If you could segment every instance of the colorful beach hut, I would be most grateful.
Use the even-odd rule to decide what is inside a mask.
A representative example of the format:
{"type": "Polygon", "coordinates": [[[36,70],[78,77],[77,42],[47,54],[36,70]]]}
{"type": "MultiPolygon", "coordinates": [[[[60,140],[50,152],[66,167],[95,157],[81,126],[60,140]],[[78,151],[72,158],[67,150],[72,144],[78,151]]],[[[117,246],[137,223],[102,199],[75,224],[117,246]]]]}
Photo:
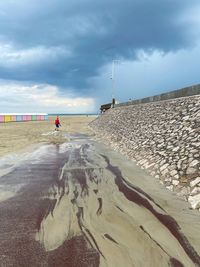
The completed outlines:
{"type": "Polygon", "coordinates": [[[15,122],[20,122],[33,121],[37,121],[37,120],[41,121],[48,120],[48,114],[46,113],[13,113],[0,113],[0,123],[15,122]]]}
{"type": "Polygon", "coordinates": [[[4,122],[5,117],[2,115],[0,115],[0,123],[4,122]]]}

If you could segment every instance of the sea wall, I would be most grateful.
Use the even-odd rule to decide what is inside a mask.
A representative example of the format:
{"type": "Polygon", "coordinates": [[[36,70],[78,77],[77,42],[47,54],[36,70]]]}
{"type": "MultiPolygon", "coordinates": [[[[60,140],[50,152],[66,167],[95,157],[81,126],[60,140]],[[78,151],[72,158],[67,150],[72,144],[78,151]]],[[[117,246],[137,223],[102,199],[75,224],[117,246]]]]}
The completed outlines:
{"type": "Polygon", "coordinates": [[[173,191],[182,196],[191,203],[192,208],[200,209],[200,95],[184,97],[162,101],[121,106],[116,107],[107,111],[91,123],[90,126],[95,132],[97,137],[139,164],[143,168],[165,185],[169,190],[173,191]]]}
{"type": "Polygon", "coordinates": [[[116,107],[123,106],[138,104],[159,101],[173,99],[182,97],[186,97],[196,95],[200,95],[200,84],[196,84],[198,85],[195,85],[187,87],[172,91],[168,92],[153,96],[147,97],[140,99],[132,100],[127,102],[121,103],[115,105],[116,107]]]}

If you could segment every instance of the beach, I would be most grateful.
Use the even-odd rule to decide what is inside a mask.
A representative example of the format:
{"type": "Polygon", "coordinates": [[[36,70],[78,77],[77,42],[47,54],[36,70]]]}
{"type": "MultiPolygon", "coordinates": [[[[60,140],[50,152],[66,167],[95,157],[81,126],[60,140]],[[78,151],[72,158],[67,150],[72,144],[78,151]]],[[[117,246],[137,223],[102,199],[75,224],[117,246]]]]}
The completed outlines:
{"type": "Polygon", "coordinates": [[[75,133],[92,134],[88,127],[87,128],[88,123],[95,119],[95,116],[89,115],[82,115],[78,116],[59,116],[61,125],[59,133],[54,131],[55,130],[54,121],[57,116],[49,116],[48,121],[38,121],[22,122],[0,123],[0,157],[4,156],[11,153],[22,152],[32,147],[42,143],[61,143],[66,142],[67,138],[67,134],[75,133]]]}
{"type": "Polygon", "coordinates": [[[6,171],[0,180],[0,258],[1,266],[20,266],[41,267],[45,266],[52,267],[57,266],[80,267],[133,267],[149,267],[160,266],[164,267],[187,266],[200,266],[199,219],[199,213],[189,209],[188,203],[178,198],[148,175],[135,164],[121,155],[84,134],[69,134],[70,140],[62,144],[42,144],[32,151],[4,157],[8,159],[3,162],[1,157],[1,169],[6,171]]]}
{"type": "Polygon", "coordinates": [[[199,219],[199,212],[189,209],[189,204],[165,188],[133,162],[126,159],[123,155],[96,141],[87,124],[96,118],[93,116],[60,116],[61,127],[60,131],[55,131],[54,126],[55,117],[50,117],[48,121],[0,124],[1,151],[0,170],[0,258],[1,266],[20,266],[41,267],[45,266],[94,267],[126,267],[161,266],[165,267],[186,266],[200,266],[199,219]]]}

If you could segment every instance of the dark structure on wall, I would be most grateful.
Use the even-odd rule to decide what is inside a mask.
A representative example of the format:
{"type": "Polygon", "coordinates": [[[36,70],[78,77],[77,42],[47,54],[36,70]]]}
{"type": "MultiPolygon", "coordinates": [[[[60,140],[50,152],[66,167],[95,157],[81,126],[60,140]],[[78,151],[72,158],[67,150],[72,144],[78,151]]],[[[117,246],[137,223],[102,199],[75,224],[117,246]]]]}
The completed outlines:
{"type": "Polygon", "coordinates": [[[112,101],[112,103],[109,103],[101,105],[100,110],[101,110],[101,114],[102,113],[111,108],[114,108],[115,106],[115,98],[113,98],[112,101]]]}
{"type": "Polygon", "coordinates": [[[113,97],[112,102],[113,103],[109,103],[101,105],[100,109],[101,113],[102,113],[109,109],[114,107],[115,105],[115,100],[113,97]]]}
{"type": "Polygon", "coordinates": [[[109,103],[101,105],[100,109],[101,113],[102,113],[111,108],[112,104],[113,103],[109,103]]]}

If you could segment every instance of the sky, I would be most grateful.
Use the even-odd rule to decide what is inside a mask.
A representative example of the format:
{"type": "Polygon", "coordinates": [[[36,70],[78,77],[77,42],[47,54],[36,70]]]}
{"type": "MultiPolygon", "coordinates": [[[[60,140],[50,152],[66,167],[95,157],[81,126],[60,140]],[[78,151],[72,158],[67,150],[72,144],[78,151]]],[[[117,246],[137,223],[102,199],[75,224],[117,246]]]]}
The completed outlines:
{"type": "Polygon", "coordinates": [[[99,112],[99,106],[104,103],[110,103],[113,96],[119,102],[146,97],[200,83],[200,4],[199,0],[81,0],[0,0],[0,113],[15,112],[79,113],[94,113],[99,112]]]}

